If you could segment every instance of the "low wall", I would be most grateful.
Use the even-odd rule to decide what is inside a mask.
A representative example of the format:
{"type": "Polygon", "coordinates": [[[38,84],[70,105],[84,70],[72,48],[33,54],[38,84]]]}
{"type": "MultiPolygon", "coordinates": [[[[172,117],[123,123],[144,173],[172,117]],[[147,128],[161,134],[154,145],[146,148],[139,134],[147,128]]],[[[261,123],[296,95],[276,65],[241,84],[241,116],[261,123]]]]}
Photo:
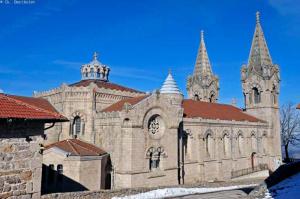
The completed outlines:
{"type": "Polygon", "coordinates": [[[234,178],[230,180],[235,181],[246,180],[256,178],[262,178],[260,179],[267,178],[269,175],[269,170],[262,170],[264,171],[259,171],[249,174],[235,178],[234,178]]]}
{"type": "Polygon", "coordinates": [[[39,145],[42,141],[43,123],[33,123],[27,126],[22,124],[14,123],[10,126],[0,122],[0,199],[11,198],[17,199],[18,198],[40,198],[42,168],[42,157],[39,151],[40,147],[39,145]]]}

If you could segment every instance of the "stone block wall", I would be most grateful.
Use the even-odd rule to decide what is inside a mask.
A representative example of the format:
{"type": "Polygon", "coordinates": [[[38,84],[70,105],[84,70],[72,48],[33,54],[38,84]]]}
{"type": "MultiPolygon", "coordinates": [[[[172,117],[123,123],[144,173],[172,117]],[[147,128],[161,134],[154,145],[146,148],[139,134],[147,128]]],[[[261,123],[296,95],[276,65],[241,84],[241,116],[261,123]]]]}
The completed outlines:
{"type": "Polygon", "coordinates": [[[41,136],[43,132],[43,123],[19,124],[13,124],[9,126],[2,122],[0,122],[0,199],[9,198],[40,198],[42,168],[42,156],[39,152],[40,147],[39,145],[43,140],[41,136]]]}

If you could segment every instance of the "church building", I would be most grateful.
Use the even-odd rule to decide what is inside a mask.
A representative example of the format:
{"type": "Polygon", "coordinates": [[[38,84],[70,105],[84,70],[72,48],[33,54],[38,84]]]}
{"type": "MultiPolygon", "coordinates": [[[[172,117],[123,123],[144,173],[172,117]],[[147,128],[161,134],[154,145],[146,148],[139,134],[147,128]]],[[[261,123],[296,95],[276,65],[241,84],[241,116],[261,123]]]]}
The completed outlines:
{"type": "Polygon", "coordinates": [[[187,99],[182,95],[170,71],[161,88],[151,93],[147,93],[113,83],[109,81],[109,72],[113,69],[101,63],[95,53],[90,63],[82,65],[81,70],[82,80],[69,85],[63,84],[57,88],[47,91],[35,93],[35,97],[41,97],[46,99],[63,115],[68,118],[69,122],[59,123],[47,132],[46,145],[69,139],[78,139],[101,148],[109,155],[110,159],[107,163],[106,167],[105,179],[110,181],[111,188],[131,188],[143,186],[147,187],[193,183],[204,181],[225,181],[255,171],[267,169],[276,170],[278,160],[281,160],[279,114],[278,102],[280,81],[278,65],[273,64],[262,29],[258,13],[257,12],[255,29],[247,65],[243,65],[241,69],[241,76],[242,92],[244,96],[245,109],[241,109],[231,105],[218,103],[219,95],[219,78],[213,72],[204,41],[204,33],[201,32],[200,44],[193,73],[187,79],[187,99]]]}

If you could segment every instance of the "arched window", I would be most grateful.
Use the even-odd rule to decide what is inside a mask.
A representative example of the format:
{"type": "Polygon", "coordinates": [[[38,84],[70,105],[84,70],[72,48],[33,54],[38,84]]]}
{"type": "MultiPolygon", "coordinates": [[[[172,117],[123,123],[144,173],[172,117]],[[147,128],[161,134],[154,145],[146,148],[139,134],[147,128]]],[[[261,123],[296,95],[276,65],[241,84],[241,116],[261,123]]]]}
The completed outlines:
{"type": "Polygon", "coordinates": [[[253,90],[254,103],[257,104],[261,102],[261,98],[260,93],[256,87],[255,87],[251,90],[253,90]]]}
{"type": "Polygon", "coordinates": [[[160,168],[161,157],[164,152],[163,148],[161,147],[156,148],[156,149],[152,147],[149,149],[148,150],[146,155],[149,160],[149,169],[150,171],[154,171],[160,168]]]}
{"type": "Polygon", "coordinates": [[[149,170],[151,171],[152,170],[154,165],[152,164],[154,164],[153,161],[153,152],[150,152],[149,155],[149,170]]]}
{"type": "Polygon", "coordinates": [[[94,77],[95,73],[94,72],[94,68],[92,68],[90,69],[91,73],[91,77],[94,77]]]}
{"type": "Polygon", "coordinates": [[[276,88],[274,84],[273,87],[271,94],[272,92],[272,100],[274,105],[278,104],[277,103],[277,99],[276,88]]]}
{"type": "Polygon", "coordinates": [[[213,139],[211,134],[209,132],[206,136],[206,152],[208,157],[212,157],[213,153],[213,139]]]}
{"type": "Polygon", "coordinates": [[[194,96],[194,100],[199,101],[200,99],[198,94],[195,94],[194,96]]]}
{"type": "Polygon", "coordinates": [[[243,149],[244,145],[243,147],[244,143],[242,134],[239,134],[238,137],[238,144],[239,154],[242,155],[243,153],[243,149]]]}
{"type": "Polygon", "coordinates": [[[257,150],[257,140],[255,135],[253,133],[251,136],[251,146],[252,152],[256,152],[257,150]]]}
{"type": "Polygon", "coordinates": [[[86,78],[87,76],[88,78],[88,70],[89,69],[85,68],[85,74],[84,72],[86,78]]]}
{"type": "Polygon", "coordinates": [[[209,100],[211,103],[215,102],[215,97],[214,93],[212,93],[209,99],[209,100]]]}
{"type": "Polygon", "coordinates": [[[101,73],[100,75],[100,69],[98,69],[97,72],[97,78],[100,78],[101,73]]]}
{"type": "Polygon", "coordinates": [[[229,156],[230,152],[230,139],[228,134],[226,134],[228,133],[224,134],[223,139],[223,145],[224,155],[225,157],[229,156]]]}
{"type": "Polygon", "coordinates": [[[81,131],[81,118],[78,116],[77,115],[74,119],[73,124],[73,135],[79,135],[81,131]]]}

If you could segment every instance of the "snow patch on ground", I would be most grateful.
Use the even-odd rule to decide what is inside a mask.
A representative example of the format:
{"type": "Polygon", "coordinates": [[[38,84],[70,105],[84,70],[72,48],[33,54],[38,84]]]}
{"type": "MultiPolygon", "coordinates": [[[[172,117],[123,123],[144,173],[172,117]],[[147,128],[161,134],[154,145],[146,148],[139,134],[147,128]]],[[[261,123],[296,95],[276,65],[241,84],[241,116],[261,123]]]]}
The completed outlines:
{"type": "Polygon", "coordinates": [[[238,189],[252,187],[257,186],[257,184],[251,184],[250,185],[246,185],[230,186],[226,187],[206,188],[167,188],[154,190],[147,192],[134,195],[127,196],[121,197],[114,197],[111,199],[152,199],[168,197],[174,197],[187,195],[194,194],[208,193],[212,192],[223,191],[238,189]]]}
{"type": "Polygon", "coordinates": [[[265,195],[264,199],[294,199],[300,197],[300,173],[290,177],[271,187],[269,189],[265,194],[265,195]]]}

